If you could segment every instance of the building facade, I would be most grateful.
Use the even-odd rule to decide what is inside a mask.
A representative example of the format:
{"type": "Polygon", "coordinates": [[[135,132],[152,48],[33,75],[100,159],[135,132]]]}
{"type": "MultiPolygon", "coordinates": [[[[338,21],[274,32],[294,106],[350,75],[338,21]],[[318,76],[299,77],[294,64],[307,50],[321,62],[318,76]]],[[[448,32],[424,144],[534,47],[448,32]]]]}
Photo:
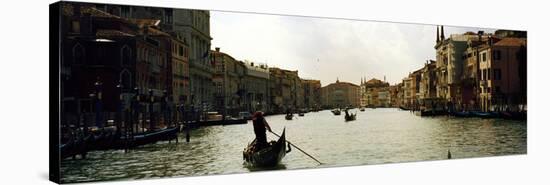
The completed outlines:
{"type": "Polygon", "coordinates": [[[74,116],[84,116],[84,122],[88,125],[92,122],[103,125],[107,119],[115,119],[115,113],[133,110],[139,113],[160,111],[162,102],[172,93],[167,91],[171,85],[170,78],[170,68],[169,64],[171,60],[170,35],[159,30],[156,21],[136,19],[124,19],[101,10],[93,4],[81,3],[64,3],[62,7],[62,14],[61,33],[63,38],[61,42],[62,51],[61,73],[62,77],[61,88],[62,111],[66,115],[67,123],[79,125],[74,116]],[[137,102],[139,107],[131,107],[131,101],[135,95],[139,97],[137,102]],[[96,112],[97,116],[85,117],[92,112],[96,112]]]}
{"type": "Polygon", "coordinates": [[[269,69],[267,64],[260,64],[248,61],[246,61],[242,64],[244,64],[246,71],[244,79],[243,87],[244,89],[246,110],[250,112],[260,111],[265,112],[271,112],[270,83],[270,76],[269,69]]]}
{"type": "Polygon", "coordinates": [[[153,20],[157,21],[156,23],[161,31],[168,33],[180,39],[185,43],[189,49],[188,53],[189,77],[189,91],[188,102],[196,107],[200,107],[205,110],[212,109],[214,102],[214,86],[212,82],[212,78],[214,71],[214,67],[210,55],[210,47],[212,39],[210,35],[210,16],[209,11],[198,10],[163,8],[151,7],[117,5],[95,4],[96,8],[118,17],[133,19],[153,20]]]}
{"type": "Polygon", "coordinates": [[[362,106],[371,107],[388,107],[390,104],[390,100],[389,91],[388,86],[389,88],[389,83],[379,80],[375,78],[371,78],[373,79],[367,81],[363,80],[360,81],[362,81],[360,86],[361,92],[361,97],[363,100],[364,105],[362,106]]]}
{"type": "Polygon", "coordinates": [[[336,82],[321,88],[321,94],[323,106],[325,108],[339,108],[352,107],[356,107],[360,106],[360,97],[361,93],[360,90],[360,86],[347,82],[341,82],[337,79],[336,82]]]}
{"type": "Polygon", "coordinates": [[[479,50],[480,60],[480,88],[481,92],[479,96],[481,109],[483,111],[501,111],[508,110],[515,111],[524,110],[526,105],[526,86],[525,82],[526,76],[526,38],[504,38],[496,40],[489,37],[487,45],[482,45],[479,50]]]}
{"type": "Polygon", "coordinates": [[[187,44],[181,39],[176,36],[172,38],[171,51],[172,59],[171,63],[172,69],[172,94],[173,96],[172,101],[176,104],[190,105],[190,93],[189,60],[189,49],[187,44]]]}
{"type": "Polygon", "coordinates": [[[402,81],[403,96],[402,100],[401,105],[408,108],[412,107],[413,102],[414,98],[413,91],[413,81],[411,77],[407,77],[402,80],[403,82],[402,81]]]}
{"type": "Polygon", "coordinates": [[[399,107],[402,97],[402,93],[401,88],[402,88],[401,84],[397,84],[389,87],[390,99],[390,106],[393,107],[399,107]]]}
{"type": "Polygon", "coordinates": [[[270,82],[271,102],[271,106],[274,112],[282,113],[288,111],[294,111],[298,109],[303,107],[303,96],[301,99],[297,98],[299,94],[303,94],[303,88],[301,91],[301,81],[298,75],[298,71],[294,71],[271,67],[269,68],[270,76],[270,82]]]}
{"type": "Polygon", "coordinates": [[[480,101],[479,94],[481,90],[479,85],[480,79],[480,70],[479,66],[480,62],[479,50],[482,46],[487,44],[489,34],[484,34],[481,30],[478,34],[478,37],[474,38],[469,38],[467,42],[467,48],[464,52],[463,56],[464,60],[464,64],[462,78],[461,90],[462,100],[461,105],[461,109],[470,110],[479,110],[480,101]]]}
{"type": "Polygon", "coordinates": [[[462,97],[462,86],[461,86],[465,60],[463,56],[468,47],[468,40],[477,39],[478,35],[471,32],[467,32],[463,34],[452,34],[446,40],[443,31],[443,26],[441,26],[441,35],[438,28],[438,38],[435,46],[436,52],[436,75],[438,80],[437,83],[437,97],[443,99],[447,102],[450,102],[455,105],[463,102],[462,97]]]}
{"type": "Polygon", "coordinates": [[[304,107],[310,110],[319,110],[322,104],[321,101],[321,84],[319,80],[306,79],[302,79],[302,84],[304,91],[304,107]]]}
{"type": "Polygon", "coordinates": [[[240,90],[242,89],[240,85],[244,83],[243,79],[245,75],[244,65],[242,65],[242,62],[236,60],[231,56],[227,54],[220,51],[220,48],[215,48],[215,50],[211,52],[211,56],[214,67],[214,72],[212,77],[212,81],[214,85],[214,98],[213,109],[225,115],[231,115],[236,116],[242,108],[242,95],[240,90]]]}

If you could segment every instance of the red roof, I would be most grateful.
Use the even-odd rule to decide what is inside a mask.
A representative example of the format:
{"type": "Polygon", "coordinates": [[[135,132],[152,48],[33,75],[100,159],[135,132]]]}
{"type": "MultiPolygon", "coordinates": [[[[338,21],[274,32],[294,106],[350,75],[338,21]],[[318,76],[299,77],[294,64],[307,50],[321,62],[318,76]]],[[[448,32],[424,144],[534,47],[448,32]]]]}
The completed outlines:
{"type": "MultiPolygon", "coordinates": [[[[85,4],[80,4],[80,9],[81,15],[88,14],[92,17],[111,18],[115,20],[119,20],[126,23],[132,24],[138,27],[138,28],[147,29],[147,34],[153,36],[170,36],[169,34],[160,30],[156,28],[160,22],[160,20],[152,19],[129,19],[110,14],[106,12],[99,10],[92,6],[85,4]]],[[[115,30],[101,30],[101,32],[97,31],[96,35],[101,36],[133,36],[133,35],[119,31],[115,30]]],[[[74,16],[75,10],[75,5],[69,3],[65,3],[62,8],[63,15],[70,16],[74,16]]],[[[143,32],[140,34],[144,34],[143,32]]]]}
{"type": "Polygon", "coordinates": [[[503,39],[499,41],[494,44],[496,46],[519,46],[526,45],[526,41],[527,42],[525,38],[503,38],[503,39]]]}

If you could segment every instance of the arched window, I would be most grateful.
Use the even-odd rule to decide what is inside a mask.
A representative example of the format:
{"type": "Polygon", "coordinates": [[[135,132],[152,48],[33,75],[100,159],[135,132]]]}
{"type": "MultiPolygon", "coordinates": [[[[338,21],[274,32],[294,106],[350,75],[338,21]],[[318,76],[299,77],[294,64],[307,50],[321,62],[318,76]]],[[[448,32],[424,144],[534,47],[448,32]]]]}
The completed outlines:
{"type": "Polygon", "coordinates": [[[132,56],[131,53],[131,49],[126,45],[124,45],[121,50],[121,65],[130,65],[131,63],[132,56]]]}
{"type": "Polygon", "coordinates": [[[128,70],[124,69],[120,74],[120,80],[122,85],[124,89],[131,89],[132,87],[131,73],[128,70]]]}
{"type": "Polygon", "coordinates": [[[75,64],[84,64],[85,62],[85,50],[83,46],[80,44],[78,43],[73,46],[72,51],[73,57],[72,57],[74,65],[75,64]]]}

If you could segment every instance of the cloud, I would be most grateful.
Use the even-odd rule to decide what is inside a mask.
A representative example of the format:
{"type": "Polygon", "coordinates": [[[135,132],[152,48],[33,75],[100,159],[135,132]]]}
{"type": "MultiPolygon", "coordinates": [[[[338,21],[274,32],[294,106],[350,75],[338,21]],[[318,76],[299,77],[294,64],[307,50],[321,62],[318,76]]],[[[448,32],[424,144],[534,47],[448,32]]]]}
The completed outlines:
{"type": "MultiPolygon", "coordinates": [[[[426,60],[435,58],[435,51],[433,47],[435,43],[436,27],[432,25],[403,24],[395,23],[302,17],[222,12],[212,11],[211,16],[211,34],[213,38],[212,47],[221,47],[223,51],[240,60],[248,59],[256,62],[267,63],[271,66],[292,70],[298,70],[301,77],[321,80],[323,86],[333,82],[338,78],[342,81],[346,81],[358,84],[362,77],[383,79],[385,75],[387,80],[392,84],[398,83],[409,73],[422,67],[426,60]]],[[[478,28],[460,28],[446,27],[445,32],[447,36],[451,33],[462,33],[468,30],[474,31],[478,28]]]]}

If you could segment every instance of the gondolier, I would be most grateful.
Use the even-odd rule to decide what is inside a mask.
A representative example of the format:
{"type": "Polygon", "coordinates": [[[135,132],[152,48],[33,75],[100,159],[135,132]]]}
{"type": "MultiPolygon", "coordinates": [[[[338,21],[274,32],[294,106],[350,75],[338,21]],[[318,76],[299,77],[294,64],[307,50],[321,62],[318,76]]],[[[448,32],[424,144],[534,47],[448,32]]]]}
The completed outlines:
{"type": "Polygon", "coordinates": [[[271,132],[271,129],[269,125],[265,119],[262,112],[258,111],[254,114],[252,121],[253,119],[254,134],[255,132],[256,139],[256,143],[255,150],[258,150],[267,146],[266,129],[271,132]]]}

